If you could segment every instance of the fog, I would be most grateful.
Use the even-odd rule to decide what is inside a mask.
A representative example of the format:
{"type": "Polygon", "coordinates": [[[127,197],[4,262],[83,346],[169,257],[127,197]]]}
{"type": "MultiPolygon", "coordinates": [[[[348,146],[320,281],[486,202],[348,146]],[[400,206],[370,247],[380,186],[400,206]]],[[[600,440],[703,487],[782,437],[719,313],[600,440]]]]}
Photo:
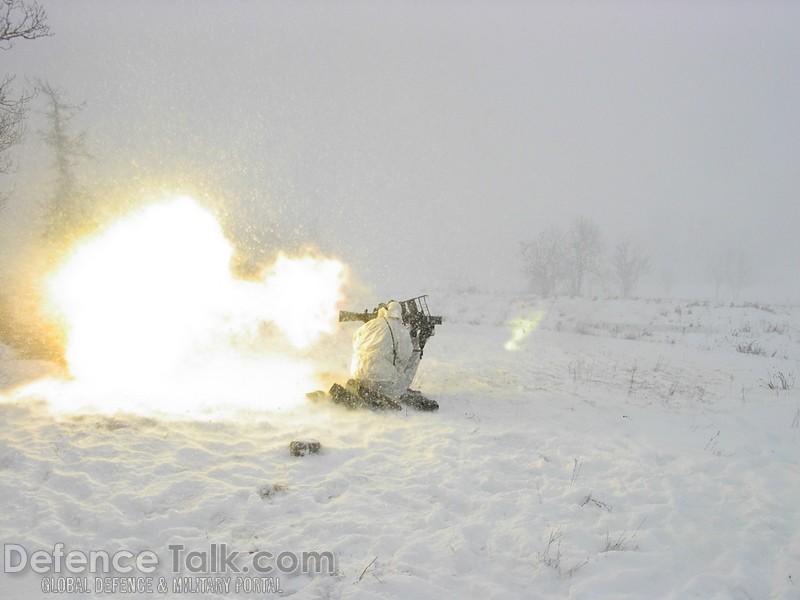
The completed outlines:
{"type": "MultiPolygon", "coordinates": [[[[581,215],[596,221],[609,248],[624,238],[645,248],[653,266],[642,293],[659,293],[659,272],[673,270],[677,292],[712,295],[707,269],[726,251],[743,252],[752,266],[748,298],[800,299],[797,225],[800,221],[800,4],[792,2],[338,2],[42,1],[53,35],[1,51],[2,71],[15,75],[19,91],[38,77],[61,89],[72,103],[86,103],[75,119],[94,158],[80,166],[83,183],[107,191],[109,204],[121,190],[180,188],[218,209],[241,253],[259,261],[277,248],[311,244],[350,263],[355,275],[383,296],[413,296],[443,287],[524,290],[519,245],[553,224],[564,228],[581,215]]],[[[40,103],[31,112],[26,142],[13,150],[17,169],[0,180],[10,199],[0,221],[6,241],[30,216],[53,180],[52,159],[37,133],[43,126],[40,103]]]]}

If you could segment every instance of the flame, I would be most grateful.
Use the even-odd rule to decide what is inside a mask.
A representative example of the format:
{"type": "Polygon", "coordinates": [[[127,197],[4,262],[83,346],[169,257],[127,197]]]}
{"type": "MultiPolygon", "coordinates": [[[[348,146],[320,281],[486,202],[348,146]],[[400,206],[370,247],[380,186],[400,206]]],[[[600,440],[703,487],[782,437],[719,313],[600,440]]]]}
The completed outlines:
{"type": "Polygon", "coordinates": [[[267,305],[269,318],[275,322],[291,343],[300,348],[306,348],[318,338],[321,333],[331,333],[338,317],[337,304],[341,298],[339,282],[342,275],[342,265],[337,261],[328,260],[324,261],[308,256],[293,259],[281,253],[273,266],[267,273],[265,295],[271,300],[267,305]]]}
{"type": "Polygon", "coordinates": [[[187,196],[147,207],[107,228],[103,233],[79,246],[49,281],[49,294],[67,331],[66,360],[80,393],[48,392],[48,397],[59,396],[63,405],[81,403],[89,396],[102,397],[99,409],[135,410],[139,407],[184,413],[228,407],[269,409],[293,405],[315,386],[314,366],[306,351],[324,334],[333,330],[347,270],[339,260],[310,255],[294,257],[281,254],[259,282],[235,280],[230,271],[232,249],[215,217],[187,196]]]}

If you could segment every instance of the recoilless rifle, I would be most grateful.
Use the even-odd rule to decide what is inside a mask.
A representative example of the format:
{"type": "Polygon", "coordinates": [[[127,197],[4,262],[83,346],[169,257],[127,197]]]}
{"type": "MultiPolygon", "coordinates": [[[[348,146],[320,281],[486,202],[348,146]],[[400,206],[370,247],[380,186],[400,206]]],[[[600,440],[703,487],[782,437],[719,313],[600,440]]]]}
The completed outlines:
{"type": "MultiPolygon", "coordinates": [[[[402,321],[409,327],[411,336],[418,340],[421,355],[427,340],[435,334],[435,326],[443,323],[443,316],[431,316],[427,303],[427,294],[407,300],[400,301],[402,312],[402,321]]],[[[387,304],[380,304],[372,310],[366,309],[362,312],[339,311],[339,322],[357,321],[366,322],[377,317],[379,309],[387,304]]]]}

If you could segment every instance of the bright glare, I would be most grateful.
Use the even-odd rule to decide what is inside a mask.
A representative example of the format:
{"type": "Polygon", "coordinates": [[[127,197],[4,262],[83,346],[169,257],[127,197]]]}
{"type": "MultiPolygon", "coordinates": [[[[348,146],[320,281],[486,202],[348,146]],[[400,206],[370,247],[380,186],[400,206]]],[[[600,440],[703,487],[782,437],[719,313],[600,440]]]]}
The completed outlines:
{"type": "Polygon", "coordinates": [[[205,319],[219,312],[229,301],[232,283],[228,271],[231,248],[213,217],[187,198],[180,198],[167,204],[148,207],[136,215],[111,227],[101,236],[81,246],[52,280],[51,287],[54,299],[63,314],[68,336],[66,355],[71,374],[80,379],[109,379],[134,374],[163,374],[173,369],[187,351],[201,343],[209,331],[205,319]]]}
{"type": "Polygon", "coordinates": [[[538,327],[544,315],[542,311],[538,311],[529,317],[518,318],[511,322],[512,333],[510,339],[504,344],[504,348],[508,351],[516,351],[520,350],[525,339],[533,333],[538,327]]]}
{"type": "MultiPolygon", "coordinates": [[[[315,369],[303,349],[308,349],[323,333],[333,331],[345,277],[345,266],[337,260],[308,255],[294,258],[281,254],[259,283],[234,280],[229,268],[232,249],[213,215],[186,196],[161,204],[150,206],[112,226],[76,249],[49,282],[50,296],[67,330],[66,356],[70,373],[85,396],[102,396],[100,409],[143,411],[152,409],[183,414],[229,408],[267,409],[285,407],[302,401],[304,393],[316,388],[315,369]]],[[[74,393],[64,389],[46,395],[64,396],[63,405],[79,402],[74,393]]]]}
{"type": "Polygon", "coordinates": [[[306,348],[323,333],[331,333],[338,316],[337,303],[340,299],[340,290],[342,274],[342,265],[337,261],[329,260],[325,261],[309,256],[292,259],[282,253],[265,277],[266,295],[271,299],[267,306],[269,318],[274,321],[292,344],[299,348],[306,348]]]}

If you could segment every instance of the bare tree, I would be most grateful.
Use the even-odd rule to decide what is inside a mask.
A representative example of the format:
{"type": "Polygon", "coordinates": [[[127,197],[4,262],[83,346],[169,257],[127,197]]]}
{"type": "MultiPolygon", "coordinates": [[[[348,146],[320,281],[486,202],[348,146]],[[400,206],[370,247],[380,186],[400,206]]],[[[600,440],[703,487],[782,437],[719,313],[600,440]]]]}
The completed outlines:
{"type": "Polygon", "coordinates": [[[649,272],[649,260],[644,254],[641,248],[631,246],[627,240],[619,243],[616,247],[611,260],[612,274],[621,294],[625,298],[629,298],[632,294],[641,278],[649,272]]]}
{"type": "Polygon", "coordinates": [[[752,271],[748,257],[741,251],[736,251],[731,248],[717,256],[708,268],[708,275],[714,286],[714,294],[715,300],[719,300],[722,287],[729,289],[734,300],[738,300],[741,290],[750,282],[752,271]]]}
{"type": "Polygon", "coordinates": [[[25,130],[24,123],[27,111],[27,104],[31,97],[30,93],[19,96],[12,95],[12,84],[14,77],[6,76],[0,83],[0,173],[7,173],[10,168],[10,161],[8,157],[8,150],[22,139],[25,130]]]}
{"type": "Polygon", "coordinates": [[[564,268],[564,236],[557,228],[553,227],[540,233],[535,240],[522,244],[521,252],[523,261],[523,272],[527,275],[534,291],[544,297],[550,297],[556,293],[558,283],[563,278],[564,268]]]}
{"type": "Polygon", "coordinates": [[[719,256],[716,265],[712,265],[712,269],[715,276],[714,281],[716,285],[716,299],[719,299],[719,290],[722,285],[726,286],[729,290],[734,300],[738,300],[743,287],[750,283],[751,269],[749,260],[741,250],[735,250],[730,248],[719,256]]]}
{"type": "Polygon", "coordinates": [[[725,256],[717,256],[715,260],[707,266],[707,274],[714,287],[714,300],[717,301],[720,299],[720,293],[723,287],[729,279],[729,270],[730,264],[725,256]]]}
{"type": "MultiPolygon", "coordinates": [[[[49,35],[50,31],[46,21],[46,13],[38,3],[26,4],[25,0],[0,0],[0,50],[9,50],[16,41],[22,39],[30,40],[49,35]]],[[[5,74],[0,82],[0,174],[6,174],[11,166],[7,151],[20,141],[25,131],[25,120],[27,112],[27,105],[34,94],[24,92],[17,96],[13,91],[14,76],[5,74]]],[[[0,196],[0,210],[4,205],[6,200],[5,196],[0,196]]]]}
{"type": "Polygon", "coordinates": [[[567,237],[565,256],[566,278],[568,293],[573,296],[581,296],[586,278],[590,275],[599,273],[599,266],[603,250],[603,240],[598,226],[588,218],[580,217],[574,220],[567,237]]]}
{"type": "Polygon", "coordinates": [[[738,301],[742,290],[746,286],[750,283],[752,271],[750,262],[745,254],[741,251],[729,251],[726,259],[729,265],[727,269],[729,280],[728,282],[734,299],[738,301]]]}
{"type": "Polygon", "coordinates": [[[53,150],[56,170],[56,187],[54,196],[45,215],[46,226],[45,233],[60,235],[81,221],[83,217],[80,213],[81,209],[77,192],[74,170],[79,160],[90,157],[86,147],[86,132],[72,133],[72,120],[83,106],[68,104],[63,99],[64,94],[45,81],[37,80],[36,89],[44,95],[48,104],[48,108],[45,114],[49,122],[49,128],[44,135],[45,142],[53,150]]]}
{"type": "Polygon", "coordinates": [[[661,272],[660,279],[664,295],[667,299],[670,295],[673,287],[675,283],[675,275],[673,271],[670,267],[664,267],[661,272]]]}
{"type": "Polygon", "coordinates": [[[46,23],[46,14],[43,8],[36,2],[28,4],[23,0],[0,0],[0,49],[9,49],[17,39],[23,39],[31,40],[44,36],[50,35],[49,27],[46,23]]]}

